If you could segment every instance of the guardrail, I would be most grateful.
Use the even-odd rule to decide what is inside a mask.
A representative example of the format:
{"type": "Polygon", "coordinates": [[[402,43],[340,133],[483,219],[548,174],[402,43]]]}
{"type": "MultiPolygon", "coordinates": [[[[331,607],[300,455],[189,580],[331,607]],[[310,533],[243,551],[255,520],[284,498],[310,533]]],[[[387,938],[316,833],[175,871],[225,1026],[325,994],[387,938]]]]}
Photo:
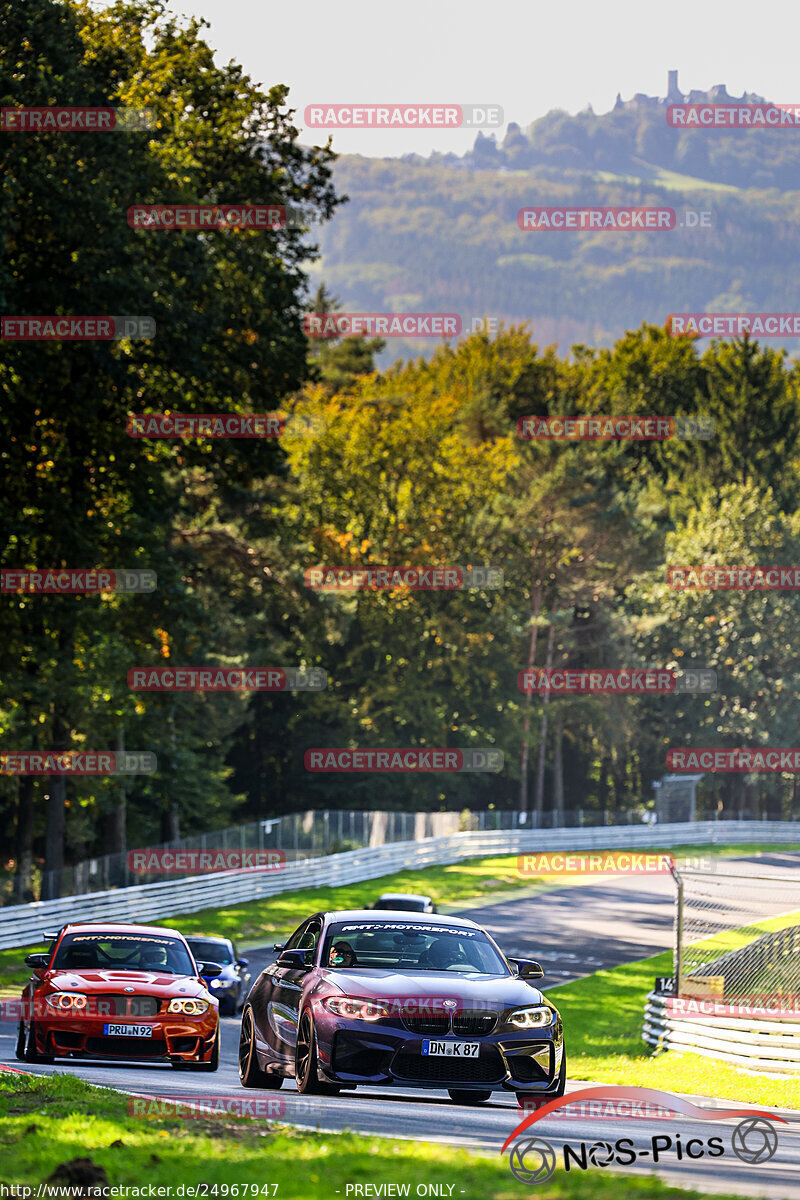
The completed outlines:
{"type": "Polygon", "coordinates": [[[662,825],[462,832],[418,841],[400,842],[287,863],[282,870],[221,872],[0,908],[0,949],[40,944],[42,931],[72,921],[106,921],[148,923],[217,906],[226,906],[302,888],[335,887],[376,878],[402,870],[454,863],[469,858],[498,854],[568,850],[653,848],[721,842],[784,842],[800,838],[800,822],[719,821],[662,825]]]}
{"type": "Polygon", "coordinates": [[[704,1019],[669,1016],[667,1012],[667,997],[651,992],[647,998],[642,1039],[654,1048],[692,1052],[703,1057],[720,1060],[751,1071],[800,1077],[800,1022],[790,1018],[752,1016],[748,1017],[716,1016],[704,1019]]]}

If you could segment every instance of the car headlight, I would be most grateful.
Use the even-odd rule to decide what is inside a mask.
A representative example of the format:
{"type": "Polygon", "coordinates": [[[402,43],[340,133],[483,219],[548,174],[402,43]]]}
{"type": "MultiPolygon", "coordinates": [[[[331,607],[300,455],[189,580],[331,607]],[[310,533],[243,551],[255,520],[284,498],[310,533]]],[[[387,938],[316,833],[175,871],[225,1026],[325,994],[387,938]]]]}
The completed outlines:
{"type": "Polygon", "coordinates": [[[390,1015],[387,1006],[381,1002],[368,999],[343,997],[331,997],[323,1000],[324,1007],[334,1015],[352,1019],[359,1019],[367,1021],[375,1021],[390,1015]]]}
{"type": "Polygon", "coordinates": [[[46,996],[46,1003],[51,1007],[59,1011],[65,1012],[84,1011],[87,1005],[87,996],[79,993],[61,992],[46,996]]]}
{"type": "Polygon", "coordinates": [[[235,981],[213,978],[210,982],[209,987],[217,989],[235,986],[235,981]]]}
{"type": "Polygon", "coordinates": [[[170,1001],[167,1010],[168,1013],[180,1013],[186,1015],[199,1015],[205,1012],[209,1007],[209,1002],[201,999],[187,998],[175,998],[170,1001]]]}
{"type": "Polygon", "coordinates": [[[507,1023],[521,1029],[529,1029],[549,1026],[555,1018],[554,1010],[544,1004],[515,1010],[507,1017],[507,1023]]]}

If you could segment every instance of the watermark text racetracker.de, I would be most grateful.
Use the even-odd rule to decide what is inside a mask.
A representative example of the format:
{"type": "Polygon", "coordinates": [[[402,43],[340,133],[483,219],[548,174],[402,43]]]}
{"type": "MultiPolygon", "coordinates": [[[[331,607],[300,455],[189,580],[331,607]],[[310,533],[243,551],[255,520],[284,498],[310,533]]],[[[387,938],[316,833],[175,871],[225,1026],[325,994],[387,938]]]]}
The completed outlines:
{"type": "Polygon", "coordinates": [[[305,125],[317,129],[380,129],[395,128],[416,129],[439,128],[499,128],[503,123],[503,108],[497,104],[451,103],[320,103],[307,105],[304,111],[305,125]]]}
{"type": "Polygon", "coordinates": [[[322,422],[318,416],[306,414],[289,414],[278,411],[262,413],[192,413],[174,412],[128,413],[125,431],[129,437],[148,439],[195,438],[228,439],[259,439],[283,437],[287,433],[321,432],[322,422]]]}
{"type": "Polygon", "coordinates": [[[283,869],[287,863],[285,851],[274,849],[231,849],[224,847],[199,849],[182,849],[144,848],[128,851],[127,866],[130,871],[136,873],[169,874],[200,874],[227,871],[274,871],[283,869]]]}
{"type": "Polygon", "coordinates": [[[752,565],[748,566],[715,564],[698,566],[684,565],[668,565],[666,572],[666,583],[671,590],[755,591],[800,591],[800,566],[795,565],[779,566],[752,565]]]}
{"type": "Polygon", "coordinates": [[[599,694],[640,695],[646,694],[699,693],[707,694],[717,691],[717,673],[709,669],[684,670],[652,668],[592,668],[584,669],[563,667],[559,668],[528,668],[518,673],[518,689],[524,693],[563,695],[599,694]]]}
{"type": "Polygon", "coordinates": [[[671,335],[677,337],[741,337],[745,334],[757,337],[800,337],[800,313],[751,312],[731,313],[684,313],[671,313],[666,320],[666,328],[671,335]]]}
{"type": "Polygon", "coordinates": [[[713,773],[800,773],[800,748],[739,747],[735,748],[672,748],[668,750],[666,759],[668,769],[675,773],[699,771],[713,773]]]}
{"type": "Polygon", "coordinates": [[[153,317],[145,315],[110,316],[106,315],[10,315],[0,318],[0,337],[6,341],[80,341],[91,340],[110,341],[123,339],[134,340],[151,339],[156,336],[156,323],[153,317]]]}
{"type": "Polygon", "coordinates": [[[0,751],[0,775],[93,776],[151,774],[157,772],[157,755],[150,751],[59,751],[0,751]]]}
{"type": "Polygon", "coordinates": [[[15,107],[5,106],[0,109],[0,132],[133,132],[154,129],[157,124],[154,110],[123,107],[75,106],[63,106],[15,107]]]}
{"type": "Polygon", "coordinates": [[[665,1001],[667,1018],[679,1019],[718,1021],[723,1024],[729,1019],[770,1018],[784,1020],[800,1021],[800,994],[785,994],[773,993],[767,994],[749,993],[746,998],[726,1000],[717,997],[667,996],[665,1001]]]}
{"type": "Polygon", "coordinates": [[[275,203],[271,204],[233,204],[133,205],[128,210],[127,218],[130,228],[154,231],[186,230],[191,231],[255,231],[293,229],[302,229],[318,221],[317,215],[298,206],[275,203]]]}
{"type": "Polygon", "coordinates": [[[716,425],[712,418],[700,415],[692,417],[684,415],[671,416],[607,414],[587,416],[525,416],[518,418],[516,428],[517,436],[524,441],[637,441],[708,440],[716,435],[716,425]]]}
{"type": "Polygon", "coordinates": [[[800,104],[728,104],[691,103],[668,105],[666,111],[667,124],[676,128],[712,129],[800,128],[800,104]]]}
{"type": "Polygon", "coordinates": [[[449,772],[487,772],[496,773],[503,770],[504,757],[502,752],[491,748],[336,748],[309,748],[305,753],[304,760],[306,769],[311,772],[363,773],[368,772],[412,773],[449,772]]]}
{"type": "Polygon", "coordinates": [[[127,679],[131,691],[194,691],[201,692],[258,691],[275,692],[298,691],[319,691],[327,688],[327,673],[320,668],[256,668],[252,667],[232,668],[147,667],[129,669],[127,679]]]}
{"type": "Polygon", "coordinates": [[[304,575],[305,587],[324,592],[385,591],[402,589],[415,590],[447,591],[474,588],[499,588],[503,586],[503,571],[491,566],[439,566],[424,564],[417,566],[345,566],[323,565],[306,569],[304,575]]]}
{"type": "Polygon", "coordinates": [[[140,593],[149,593],[156,590],[157,581],[155,572],[150,570],[82,569],[70,568],[34,569],[20,568],[5,568],[0,571],[0,593],[59,594],[140,593]]]}
{"type": "Polygon", "coordinates": [[[709,210],[682,209],[678,212],[670,207],[580,206],[532,206],[520,208],[517,215],[517,224],[521,230],[538,232],[585,231],[664,232],[682,228],[693,229],[709,229],[713,227],[713,213],[709,210]]]}
{"type": "Polygon", "coordinates": [[[541,852],[520,854],[517,860],[518,874],[526,876],[557,875],[575,876],[609,874],[629,874],[638,875],[671,874],[677,866],[683,869],[710,870],[714,861],[706,856],[685,857],[677,860],[670,854],[662,853],[627,851],[607,851],[587,853],[563,852],[549,853],[541,852]]]}
{"type": "Polygon", "coordinates": [[[462,333],[462,318],[459,314],[434,312],[422,313],[391,313],[337,312],[308,313],[303,316],[303,331],[310,338],[375,337],[387,338],[454,337],[462,333]]]}

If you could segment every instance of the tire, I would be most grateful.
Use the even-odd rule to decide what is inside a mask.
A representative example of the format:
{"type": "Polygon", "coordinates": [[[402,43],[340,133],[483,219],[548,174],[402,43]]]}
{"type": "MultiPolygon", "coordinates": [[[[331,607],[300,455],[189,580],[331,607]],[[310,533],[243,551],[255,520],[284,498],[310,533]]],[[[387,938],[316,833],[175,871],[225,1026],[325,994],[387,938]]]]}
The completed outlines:
{"type": "Polygon", "coordinates": [[[32,1063],[37,1063],[50,1064],[54,1062],[54,1055],[43,1055],[38,1053],[36,1046],[36,1025],[32,1020],[29,1026],[27,1045],[25,1051],[25,1061],[32,1063]]]}
{"type": "Polygon", "coordinates": [[[298,1029],[295,1060],[295,1072],[297,1089],[300,1094],[338,1094],[339,1088],[320,1079],[318,1072],[316,1035],[310,1013],[306,1011],[301,1018],[298,1029]]]}
{"type": "Polygon", "coordinates": [[[483,1091],[471,1091],[456,1089],[448,1089],[449,1095],[451,1099],[454,1103],[466,1105],[475,1105],[486,1102],[490,1099],[492,1094],[491,1090],[483,1091]]]}
{"type": "Polygon", "coordinates": [[[558,1078],[556,1091],[552,1095],[554,1098],[559,1097],[563,1097],[565,1093],[567,1066],[566,1048],[562,1048],[562,1060],[558,1078]]]}
{"type": "Polygon", "coordinates": [[[248,1007],[243,1012],[240,1037],[238,1063],[240,1083],[244,1088],[257,1088],[277,1090],[282,1086],[283,1076],[275,1074],[268,1074],[260,1068],[255,1047],[255,1033],[252,1009],[248,1007]]]}
{"type": "Polygon", "coordinates": [[[211,1056],[208,1062],[199,1062],[194,1065],[194,1069],[207,1072],[213,1072],[218,1070],[219,1065],[220,1051],[221,1031],[218,1023],[216,1035],[212,1049],[211,1056]]]}
{"type": "Polygon", "coordinates": [[[26,1056],[25,1055],[26,1037],[24,1024],[21,1020],[18,1027],[18,1035],[15,1052],[16,1059],[20,1061],[25,1061],[26,1056]]]}

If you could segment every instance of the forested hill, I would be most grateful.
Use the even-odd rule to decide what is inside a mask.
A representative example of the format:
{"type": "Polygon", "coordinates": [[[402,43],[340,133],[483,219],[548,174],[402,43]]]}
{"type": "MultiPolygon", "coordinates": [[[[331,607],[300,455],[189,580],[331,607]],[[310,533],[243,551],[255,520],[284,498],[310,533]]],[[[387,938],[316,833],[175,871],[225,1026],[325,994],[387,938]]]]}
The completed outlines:
{"type": "MultiPolygon", "coordinates": [[[[481,134],[469,153],[381,159],[342,155],[335,167],[335,185],[351,199],[322,231],[322,275],[347,308],[362,311],[456,311],[470,328],[472,317],[486,315],[509,320],[530,320],[539,343],[557,342],[563,353],[575,342],[606,345],[643,319],[661,324],[671,311],[793,311],[798,307],[795,280],[800,251],[800,129],[677,130],[667,124],[667,100],[641,96],[620,104],[608,114],[552,112],[525,130],[511,124],[502,140],[481,134]],[[658,232],[569,231],[547,232],[522,231],[516,222],[519,209],[531,205],[659,205],[710,212],[712,228],[679,228],[658,232]]],[[[382,358],[429,352],[432,343],[394,341],[382,358]]],[[[687,101],[732,102],[723,88],[681,97],[687,101]]],[[[763,98],[748,94],[736,102],[757,103],[763,98]]]]}
{"type": "Polygon", "coordinates": [[[743,188],[776,188],[784,190],[800,188],[800,130],[789,127],[776,129],[678,129],[668,124],[667,111],[670,104],[763,104],[766,99],[754,93],[732,98],[723,85],[704,92],[676,93],[665,99],[639,95],[624,103],[619,97],[612,112],[597,115],[590,108],[574,116],[557,109],[524,128],[512,121],[502,142],[479,132],[472,150],[460,158],[451,154],[434,156],[428,161],[412,155],[408,160],[466,167],[518,171],[544,166],[616,173],[648,180],[668,171],[711,183],[743,188]]]}

